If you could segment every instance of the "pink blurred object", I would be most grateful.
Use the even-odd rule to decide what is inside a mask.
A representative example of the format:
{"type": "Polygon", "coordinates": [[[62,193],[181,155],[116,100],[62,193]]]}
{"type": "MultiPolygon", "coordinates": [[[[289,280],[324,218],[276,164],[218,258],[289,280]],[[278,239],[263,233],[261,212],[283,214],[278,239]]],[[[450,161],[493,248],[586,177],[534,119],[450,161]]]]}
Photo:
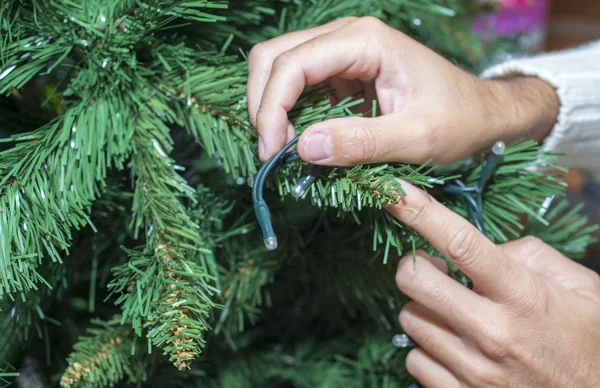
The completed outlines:
{"type": "Polygon", "coordinates": [[[498,0],[498,3],[503,4],[501,5],[505,8],[517,8],[526,6],[531,3],[533,2],[529,0],[498,0]]]}
{"type": "Polygon", "coordinates": [[[513,37],[518,38],[521,48],[525,51],[534,51],[540,48],[545,38],[546,31],[547,17],[550,0],[498,0],[502,7],[495,13],[483,16],[475,19],[473,25],[474,31],[484,39],[492,39],[500,37],[513,37]]]}

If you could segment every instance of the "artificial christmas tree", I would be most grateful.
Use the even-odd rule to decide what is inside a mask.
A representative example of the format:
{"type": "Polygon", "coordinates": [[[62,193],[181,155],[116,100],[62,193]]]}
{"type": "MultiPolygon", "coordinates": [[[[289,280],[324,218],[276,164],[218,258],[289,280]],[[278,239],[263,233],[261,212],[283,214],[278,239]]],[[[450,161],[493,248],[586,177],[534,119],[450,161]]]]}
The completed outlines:
{"type": "MultiPolygon", "coordinates": [[[[419,247],[432,251],[428,243],[380,209],[399,200],[397,177],[424,187],[461,215],[470,218],[497,243],[534,231],[572,258],[581,254],[591,239],[585,219],[559,205],[544,216],[546,199],[562,193],[559,178],[530,168],[551,166],[551,154],[541,153],[533,142],[521,142],[497,153],[492,166],[483,157],[443,167],[386,164],[314,170],[291,153],[274,161],[271,175],[261,170],[256,153],[256,133],[249,123],[245,97],[246,53],[253,44],[289,31],[307,28],[349,15],[375,15],[472,69],[484,54],[469,30],[470,16],[484,10],[476,1],[406,0],[98,1],[8,1],[1,5],[0,87],[3,146],[0,156],[0,274],[1,318],[0,351],[4,378],[22,385],[105,386],[124,384],[159,386],[405,386],[412,380],[402,365],[406,351],[395,347],[391,339],[400,331],[396,317],[406,298],[399,293],[393,281],[394,257],[419,247]],[[271,208],[272,226],[277,232],[277,250],[269,252],[252,210],[262,195],[271,208]],[[305,192],[291,189],[302,176],[315,178],[305,192]],[[526,229],[520,224],[519,214],[527,213],[532,221],[526,229]],[[468,187],[480,187],[474,198],[468,187]]],[[[327,118],[373,113],[354,111],[361,101],[350,98],[332,106],[326,89],[307,90],[290,115],[298,131],[327,118]]],[[[456,270],[452,275],[468,283],[456,270]]]]}

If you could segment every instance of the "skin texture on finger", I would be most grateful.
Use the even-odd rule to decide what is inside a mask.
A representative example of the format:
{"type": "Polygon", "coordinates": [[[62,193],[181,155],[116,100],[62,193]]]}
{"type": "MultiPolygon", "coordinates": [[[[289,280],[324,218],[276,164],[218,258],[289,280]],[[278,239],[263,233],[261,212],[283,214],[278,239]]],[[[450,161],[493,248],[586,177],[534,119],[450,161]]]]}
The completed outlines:
{"type": "Polygon", "coordinates": [[[420,348],[416,348],[409,352],[406,359],[406,365],[408,372],[426,388],[458,388],[462,387],[454,375],[443,365],[436,360],[424,350],[420,348]]]}
{"type": "Polygon", "coordinates": [[[417,255],[414,259],[410,253],[400,261],[396,275],[396,282],[400,290],[409,297],[432,311],[455,330],[462,334],[467,334],[471,331],[473,326],[478,324],[479,317],[488,316],[493,313],[490,302],[473,292],[442,272],[429,261],[417,255]]]}
{"type": "Polygon", "coordinates": [[[501,246],[502,251],[512,258],[548,281],[565,289],[583,293],[587,295],[591,294],[597,296],[600,291],[600,282],[598,274],[578,263],[569,259],[549,245],[535,237],[528,236],[524,238],[506,243],[501,246]]]}
{"type": "Polygon", "coordinates": [[[422,120],[412,120],[410,116],[399,113],[394,113],[373,118],[352,117],[331,119],[314,125],[305,130],[300,139],[298,147],[299,153],[303,160],[315,164],[331,166],[351,166],[370,163],[387,162],[422,163],[429,159],[427,141],[422,137],[427,133],[417,128],[424,124],[422,120]],[[403,131],[404,127],[411,127],[410,131],[403,131]],[[401,137],[397,134],[402,132],[401,137]]]}
{"type": "Polygon", "coordinates": [[[522,265],[511,259],[499,248],[479,232],[473,225],[457,214],[448,209],[421,190],[407,183],[401,181],[402,186],[407,195],[403,197],[401,203],[388,207],[387,210],[398,219],[411,227],[431,243],[436,249],[470,277],[483,295],[497,301],[515,298],[520,301],[524,293],[530,292],[525,286],[531,282],[531,274],[522,265]]]}
{"type": "Polygon", "coordinates": [[[247,95],[248,107],[251,123],[256,127],[256,116],[262,97],[263,92],[269,78],[275,58],[284,52],[302,43],[342,27],[357,19],[354,17],[350,17],[338,20],[310,29],[292,32],[280,36],[254,46],[250,53],[248,64],[248,76],[247,95]]]}
{"type": "Polygon", "coordinates": [[[370,34],[362,34],[350,27],[352,23],[344,27],[301,44],[277,57],[275,61],[268,81],[265,88],[257,115],[257,126],[260,136],[264,139],[265,149],[264,153],[260,155],[263,160],[271,156],[283,146],[281,133],[283,133],[287,122],[287,113],[294,105],[306,86],[316,84],[334,76],[350,79],[371,80],[377,76],[379,69],[379,62],[367,59],[381,57],[377,53],[379,46],[370,34]]]}

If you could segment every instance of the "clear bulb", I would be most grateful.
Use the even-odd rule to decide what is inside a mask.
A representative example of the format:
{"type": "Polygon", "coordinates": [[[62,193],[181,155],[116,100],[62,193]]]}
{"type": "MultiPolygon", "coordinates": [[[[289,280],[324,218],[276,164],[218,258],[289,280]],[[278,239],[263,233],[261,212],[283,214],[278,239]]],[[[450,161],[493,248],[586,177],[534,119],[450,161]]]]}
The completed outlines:
{"type": "Polygon", "coordinates": [[[498,142],[493,146],[492,151],[493,153],[497,155],[503,155],[506,147],[504,142],[498,142]]]}
{"type": "Polygon", "coordinates": [[[276,250],[278,246],[278,242],[276,237],[272,236],[274,237],[269,237],[265,239],[264,238],[264,243],[267,250],[272,251],[276,250]]]}
{"type": "Polygon", "coordinates": [[[301,198],[305,193],[306,192],[304,188],[299,184],[295,184],[297,185],[294,185],[291,191],[292,196],[296,198],[301,198]]]}
{"type": "Polygon", "coordinates": [[[247,182],[248,186],[252,188],[254,183],[254,175],[253,177],[252,175],[248,177],[247,182]]]}
{"type": "Polygon", "coordinates": [[[399,348],[405,348],[409,347],[414,346],[414,342],[405,334],[398,334],[394,336],[392,340],[393,345],[399,348]]]}

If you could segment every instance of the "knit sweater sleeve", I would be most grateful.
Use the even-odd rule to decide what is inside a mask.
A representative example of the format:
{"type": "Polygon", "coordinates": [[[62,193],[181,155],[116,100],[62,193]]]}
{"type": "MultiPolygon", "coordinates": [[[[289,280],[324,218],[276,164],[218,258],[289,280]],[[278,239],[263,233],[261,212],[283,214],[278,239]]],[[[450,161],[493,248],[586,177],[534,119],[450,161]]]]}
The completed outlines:
{"type": "Polygon", "coordinates": [[[564,155],[559,157],[559,163],[564,166],[576,168],[588,174],[591,179],[600,182],[600,41],[573,49],[562,51],[521,59],[512,60],[488,69],[482,74],[482,78],[496,78],[516,74],[534,76],[544,80],[555,87],[560,101],[560,109],[558,119],[551,133],[544,141],[544,148],[554,150],[564,155]]]}

